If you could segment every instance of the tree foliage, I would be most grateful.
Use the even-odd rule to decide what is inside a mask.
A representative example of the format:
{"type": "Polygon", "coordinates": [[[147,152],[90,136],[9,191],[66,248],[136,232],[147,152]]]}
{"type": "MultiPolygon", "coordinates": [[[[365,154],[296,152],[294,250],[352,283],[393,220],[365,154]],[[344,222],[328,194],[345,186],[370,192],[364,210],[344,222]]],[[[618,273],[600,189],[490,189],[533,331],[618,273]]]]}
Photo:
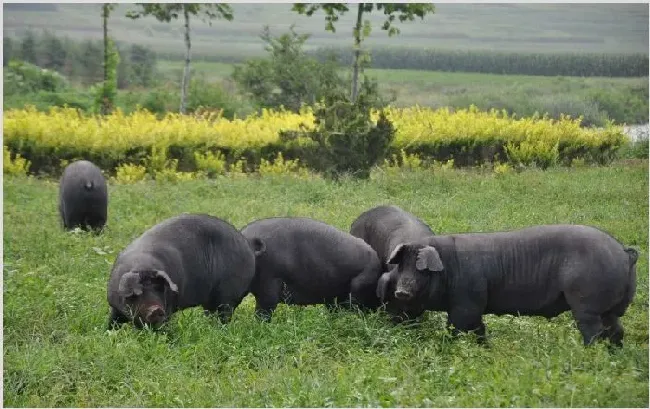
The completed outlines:
{"type": "Polygon", "coordinates": [[[228,4],[210,3],[135,3],[138,8],[127,12],[127,17],[134,19],[147,16],[152,16],[159,21],[168,23],[180,17],[186,12],[194,16],[201,18],[209,24],[214,19],[222,18],[226,20],[231,21],[234,17],[233,10],[228,4]]]}
{"type": "Polygon", "coordinates": [[[329,90],[344,87],[344,80],[338,75],[336,62],[328,61],[320,62],[312,57],[308,57],[302,47],[310,35],[297,33],[292,25],[289,32],[276,37],[272,36],[267,25],[260,36],[266,45],[265,49],[270,55],[266,58],[249,59],[243,66],[237,66],[233,74],[233,78],[242,90],[251,95],[259,107],[274,108],[282,107],[297,112],[304,103],[312,104],[324,97],[329,90]]]}
{"type": "Polygon", "coordinates": [[[216,3],[136,3],[137,7],[136,10],[131,10],[127,12],[127,17],[135,19],[145,16],[152,16],[162,22],[168,22],[179,18],[182,14],[184,21],[185,31],[184,35],[186,48],[185,65],[181,86],[181,91],[180,112],[185,113],[186,107],[186,103],[190,81],[191,42],[190,35],[190,16],[196,16],[209,23],[214,19],[222,18],[231,21],[234,17],[232,9],[229,5],[216,3]]]}
{"type": "MultiPolygon", "coordinates": [[[[363,20],[363,15],[370,13],[374,10],[383,12],[386,17],[380,29],[387,31],[388,35],[392,36],[400,32],[399,28],[394,25],[396,18],[401,22],[412,21],[417,17],[423,19],[426,14],[435,12],[435,8],[432,4],[424,3],[358,3],[356,22],[353,29],[354,45],[354,56],[352,80],[351,100],[356,100],[358,89],[358,80],[359,74],[363,67],[369,60],[369,55],[361,52],[361,42],[371,34],[371,24],[369,20],[363,20]]],[[[348,5],[339,3],[295,3],[291,9],[300,14],[311,16],[319,9],[324,10],[326,24],[325,29],[332,32],[336,31],[335,24],[341,16],[350,10],[348,5]]]]}
{"type": "MultiPolygon", "coordinates": [[[[364,13],[371,13],[373,10],[382,11],[386,18],[380,29],[387,31],[389,36],[392,36],[400,33],[400,29],[393,25],[396,19],[401,22],[414,21],[416,17],[423,19],[426,14],[433,14],[435,11],[435,5],[427,3],[358,3],[364,13]]],[[[336,31],[335,24],[341,16],[350,10],[348,4],[338,3],[295,3],[292,8],[293,11],[309,16],[311,16],[320,9],[325,13],[325,18],[326,24],[325,29],[332,32],[336,31]]],[[[364,38],[370,34],[370,23],[367,19],[364,23],[364,38]]]]}

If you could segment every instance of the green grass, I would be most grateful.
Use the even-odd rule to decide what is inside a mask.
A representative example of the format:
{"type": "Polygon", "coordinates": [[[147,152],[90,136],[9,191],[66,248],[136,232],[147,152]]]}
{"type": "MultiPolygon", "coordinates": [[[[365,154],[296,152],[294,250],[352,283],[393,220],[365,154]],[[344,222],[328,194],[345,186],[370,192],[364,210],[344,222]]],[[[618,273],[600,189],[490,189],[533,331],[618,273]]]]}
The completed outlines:
{"type": "Polygon", "coordinates": [[[344,180],[340,183],[279,177],[224,178],[175,184],[110,185],[109,224],[103,236],[65,233],[60,227],[56,209],[57,182],[11,177],[4,178],[4,406],[132,406],[213,406],[328,406],[441,406],[445,407],[538,406],[644,407],[648,401],[648,161],[606,167],[525,172],[498,176],[472,171],[424,171],[391,175],[376,173],[370,182],[344,180]],[[622,321],[627,333],[624,348],[610,355],[603,344],[584,349],[570,313],[551,319],[486,316],[490,346],[488,350],[467,339],[450,340],[443,329],[445,313],[429,313],[419,329],[391,325],[380,313],[365,316],[343,311],[331,314],[322,307],[279,307],[270,325],[254,319],[252,297],[247,297],[228,326],[221,326],[194,308],[175,314],[164,333],[139,332],[128,326],[109,334],[104,330],[107,320],[106,283],[111,265],[119,251],[151,225],[182,212],[205,212],[225,218],[239,228],[254,219],[279,215],[310,216],[346,230],[361,212],[380,203],[395,203],[423,218],[437,232],[491,231],[545,223],[587,223],[603,228],[625,243],[640,248],[637,296],[622,321]]]}

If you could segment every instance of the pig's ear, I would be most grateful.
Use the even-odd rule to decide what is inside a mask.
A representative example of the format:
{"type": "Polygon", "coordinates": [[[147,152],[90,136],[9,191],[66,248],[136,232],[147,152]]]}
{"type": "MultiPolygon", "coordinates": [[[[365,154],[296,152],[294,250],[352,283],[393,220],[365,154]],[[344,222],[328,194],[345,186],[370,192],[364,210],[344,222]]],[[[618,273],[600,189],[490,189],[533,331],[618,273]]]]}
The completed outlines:
{"type": "Polygon", "coordinates": [[[167,283],[172,291],[178,293],[178,289],[177,285],[173,282],[166,272],[161,270],[156,270],[156,277],[160,277],[166,280],[167,283]]]}
{"type": "Polygon", "coordinates": [[[384,303],[390,282],[392,270],[390,272],[386,272],[382,274],[378,281],[376,289],[376,294],[382,303],[384,303]]]}
{"type": "Polygon", "coordinates": [[[403,252],[405,248],[405,244],[402,243],[397,245],[388,257],[387,264],[399,264],[403,252]]]}
{"type": "Polygon", "coordinates": [[[444,270],[444,267],[440,258],[439,254],[435,248],[431,246],[426,246],[418,251],[418,254],[416,260],[416,268],[419,270],[428,270],[434,272],[439,272],[444,270]]]}
{"type": "Polygon", "coordinates": [[[122,296],[126,298],[134,295],[137,296],[141,295],[143,292],[139,274],[135,272],[129,271],[123,275],[120,279],[118,287],[118,293],[122,296]]]}
{"type": "Polygon", "coordinates": [[[250,245],[253,250],[256,257],[262,254],[266,251],[266,247],[265,244],[262,239],[258,238],[259,237],[254,237],[249,240],[250,245]]]}

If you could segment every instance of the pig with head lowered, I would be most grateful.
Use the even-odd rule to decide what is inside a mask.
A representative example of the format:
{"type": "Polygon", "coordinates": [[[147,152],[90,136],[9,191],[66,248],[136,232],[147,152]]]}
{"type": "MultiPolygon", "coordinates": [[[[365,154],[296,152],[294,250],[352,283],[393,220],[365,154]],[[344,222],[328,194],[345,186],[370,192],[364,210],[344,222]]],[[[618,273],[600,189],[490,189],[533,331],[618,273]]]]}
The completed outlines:
{"type": "Polygon", "coordinates": [[[380,295],[386,295],[391,283],[395,286],[394,297],[407,305],[413,305],[422,310],[447,311],[448,324],[454,326],[454,331],[474,331],[484,342],[485,332],[482,314],[504,314],[554,317],[565,311],[571,311],[587,346],[597,339],[606,338],[614,345],[621,346],[624,332],[619,320],[633,299],[636,288],[636,264],[639,252],[621,244],[607,233],[593,227],[580,225],[542,225],[505,232],[452,234],[433,236],[422,240],[402,243],[396,246],[389,257],[388,263],[397,264],[397,268],[387,273],[389,279],[381,282],[384,288],[378,288],[380,295]]]}
{"type": "MultiPolygon", "coordinates": [[[[395,205],[380,205],[364,212],[351,224],[350,235],[361,238],[374,249],[383,265],[384,271],[390,271],[397,266],[388,263],[389,258],[394,249],[401,244],[425,239],[435,234],[428,225],[412,214],[395,205]]],[[[409,307],[415,306],[408,303],[398,307],[400,302],[392,296],[395,283],[389,284],[389,274],[382,274],[377,287],[382,289],[386,286],[391,285],[393,286],[383,291],[382,301],[386,303],[386,310],[393,315],[395,322],[408,317],[420,315],[423,311],[409,311],[409,307]]]]}
{"type": "Polygon", "coordinates": [[[104,227],[107,219],[107,213],[108,197],[106,180],[100,169],[90,161],[84,160],[78,160],[66,166],[59,183],[59,212],[65,229],[69,230],[78,227],[85,230],[89,227],[94,230],[99,231],[104,227]]]}
{"type": "Polygon", "coordinates": [[[379,301],[376,295],[377,281],[382,272],[381,264],[375,251],[364,241],[325,223],[312,219],[300,217],[276,217],[254,221],[243,228],[242,233],[250,242],[256,253],[256,275],[251,286],[251,291],[256,299],[256,314],[261,319],[269,321],[278,303],[299,305],[324,304],[330,308],[335,304],[350,305],[349,301],[362,308],[375,308],[379,306],[379,301]]]}
{"type": "Polygon", "coordinates": [[[233,311],[247,294],[255,272],[255,256],[249,243],[235,227],[218,218],[203,214],[183,214],[166,220],[152,227],[126,247],[118,256],[113,266],[108,284],[107,296],[111,311],[109,329],[131,320],[138,327],[148,324],[154,328],[160,327],[175,311],[201,305],[207,314],[216,312],[222,322],[227,323],[233,311]]]}

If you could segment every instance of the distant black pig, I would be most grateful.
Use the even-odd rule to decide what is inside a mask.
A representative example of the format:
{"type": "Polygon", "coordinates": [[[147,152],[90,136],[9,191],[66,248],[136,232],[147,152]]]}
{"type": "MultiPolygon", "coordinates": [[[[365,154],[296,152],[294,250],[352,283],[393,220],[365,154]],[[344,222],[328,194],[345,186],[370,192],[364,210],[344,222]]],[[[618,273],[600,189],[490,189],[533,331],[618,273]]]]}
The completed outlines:
{"type": "Polygon", "coordinates": [[[200,305],[207,314],[216,312],[222,322],[227,323],[233,311],[247,294],[255,272],[255,256],[248,242],[236,228],[219,218],[202,214],[185,214],[165,220],[146,231],[119,254],[112,268],[107,294],[111,312],[108,328],[113,328],[119,324],[131,321],[138,327],[148,324],[156,329],[176,311],[200,305]]]}
{"type": "Polygon", "coordinates": [[[100,169],[90,161],[80,160],[72,163],[66,167],[60,180],[59,211],[65,229],[69,230],[79,227],[85,230],[89,227],[94,230],[102,230],[107,220],[108,195],[106,181],[100,169]]]}
{"type": "MultiPolygon", "coordinates": [[[[435,234],[428,225],[412,214],[395,205],[380,205],[364,212],[352,223],[350,232],[353,236],[361,238],[374,249],[383,265],[384,272],[397,267],[388,263],[389,258],[394,249],[401,244],[425,239],[435,234]]],[[[387,305],[386,310],[393,315],[393,320],[398,321],[419,315],[424,311],[410,311],[411,304],[399,305],[400,301],[391,296],[395,290],[393,281],[391,288],[384,288],[389,285],[389,274],[383,274],[377,286],[382,291],[377,293],[387,305]],[[402,310],[400,315],[397,309],[402,310]]]]}
{"type": "Polygon", "coordinates": [[[250,289],[256,299],[256,314],[263,319],[269,321],[278,303],[301,305],[324,304],[330,307],[337,303],[345,305],[351,298],[353,303],[363,308],[376,308],[379,304],[376,294],[377,281],[382,271],[380,262],[375,251],[364,241],[325,223],[308,218],[294,217],[278,217],[254,221],[243,228],[242,232],[249,240],[256,253],[256,276],[250,289]]]}
{"type": "Polygon", "coordinates": [[[622,345],[624,331],[619,320],[633,299],[636,288],[636,263],[639,255],[636,250],[622,245],[608,234],[593,227],[577,225],[543,225],[505,232],[455,234],[434,236],[418,241],[400,244],[393,251],[388,261],[399,266],[387,274],[391,280],[383,280],[384,289],[380,293],[387,291],[389,281],[395,284],[394,297],[421,310],[447,311],[449,323],[458,331],[474,331],[483,342],[485,334],[485,327],[482,320],[482,314],[504,314],[540,316],[550,318],[568,310],[572,312],[586,346],[598,338],[607,338],[615,345],[622,345]]]}

